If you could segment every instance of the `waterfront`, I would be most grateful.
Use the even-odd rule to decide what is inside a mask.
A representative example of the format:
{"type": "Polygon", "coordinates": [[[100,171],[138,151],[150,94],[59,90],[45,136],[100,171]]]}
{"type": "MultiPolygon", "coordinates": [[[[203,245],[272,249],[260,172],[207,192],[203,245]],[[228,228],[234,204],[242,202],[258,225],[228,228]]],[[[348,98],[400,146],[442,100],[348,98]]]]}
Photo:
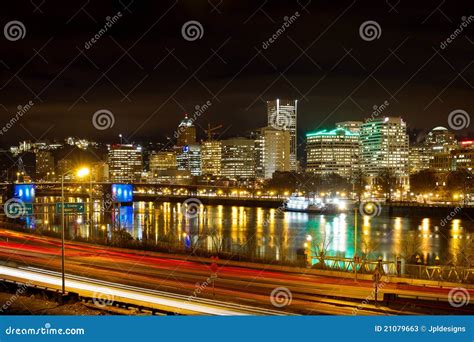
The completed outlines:
{"type": "MultiPolygon", "coordinates": [[[[254,260],[260,259],[268,261],[296,262],[303,253],[311,253],[312,257],[324,251],[325,255],[350,258],[354,257],[354,214],[325,215],[285,212],[275,209],[213,205],[199,206],[196,211],[185,212],[190,209],[185,207],[180,203],[158,202],[135,202],[132,206],[112,207],[104,207],[98,200],[94,204],[93,233],[89,231],[88,225],[89,213],[66,215],[67,228],[70,236],[83,238],[91,235],[96,238],[110,239],[112,231],[120,227],[127,231],[133,238],[151,245],[168,246],[190,250],[198,249],[212,253],[221,253],[239,256],[254,260]]],[[[390,217],[381,215],[373,217],[358,216],[357,255],[375,259],[381,256],[385,261],[394,261],[398,255],[405,261],[415,263],[417,254],[422,263],[435,264],[437,256],[442,264],[461,265],[472,253],[470,243],[474,225],[472,221],[455,217],[443,226],[440,218],[416,217],[390,217]]],[[[30,228],[60,231],[60,215],[55,214],[53,206],[44,205],[58,200],[51,197],[37,199],[39,205],[35,211],[36,215],[28,219],[27,223],[30,228]]]]}

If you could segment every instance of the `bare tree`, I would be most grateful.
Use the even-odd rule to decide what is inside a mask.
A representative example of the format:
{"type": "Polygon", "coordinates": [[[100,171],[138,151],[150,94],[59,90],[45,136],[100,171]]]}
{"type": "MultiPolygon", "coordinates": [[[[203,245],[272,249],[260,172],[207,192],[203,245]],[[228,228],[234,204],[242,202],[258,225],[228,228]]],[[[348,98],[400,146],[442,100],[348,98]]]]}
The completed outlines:
{"type": "Polygon", "coordinates": [[[366,183],[365,177],[364,176],[362,170],[358,169],[351,175],[351,179],[350,180],[353,187],[353,192],[356,194],[358,202],[362,201],[361,200],[362,195],[365,189],[366,183]]]}
{"type": "Polygon", "coordinates": [[[408,263],[412,263],[416,262],[415,257],[418,253],[421,247],[421,243],[420,238],[417,233],[418,232],[413,232],[413,236],[409,236],[405,239],[402,241],[401,250],[401,257],[408,263]]]}
{"type": "Polygon", "coordinates": [[[397,186],[397,178],[395,173],[393,169],[389,168],[384,168],[382,170],[377,178],[377,184],[381,186],[383,192],[386,194],[388,203],[389,202],[391,202],[392,196],[392,189],[395,189],[397,186]]]}
{"type": "Polygon", "coordinates": [[[319,258],[319,262],[314,266],[321,268],[325,268],[325,266],[324,259],[331,244],[333,240],[333,236],[327,236],[326,232],[324,232],[320,235],[310,234],[308,235],[311,236],[311,248],[319,258]]]}
{"type": "Polygon", "coordinates": [[[209,234],[210,239],[211,237],[212,247],[212,251],[217,254],[222,253],[224,248],[224,238],[223,234],[219,232],[215,229],[212,229],[209,234]]]}
{"type": "Polygon", "coordinates": [[[368,237],[364,236],[363,236],[361,240],[361,245],[362,259],[369,259],[371,254],[376,248],[378,244],[377,244],[368,237]]]}

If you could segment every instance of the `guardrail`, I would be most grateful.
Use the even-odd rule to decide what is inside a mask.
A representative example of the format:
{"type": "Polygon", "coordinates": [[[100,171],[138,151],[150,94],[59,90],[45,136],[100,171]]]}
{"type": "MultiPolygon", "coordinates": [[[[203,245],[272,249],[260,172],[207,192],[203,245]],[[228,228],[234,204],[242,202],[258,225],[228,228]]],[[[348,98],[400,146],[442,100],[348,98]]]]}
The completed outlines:
{"type": "Polygon", "coordinates": [[[410,264],[406,264],[405,267],[405,273],[409,276],[414,278],[431,280],[442,281],[446,281],[464,283],[474,283],[474,268],[469,266],[469,267],[458,266],[442,265],[430,266],[424,265],[410,264]]]}
{"type": "Polygon", "coordinates": [[[315,256],[312,258],[317,260],[316,264],[312,266],[318,269],[327,269],[331,270],[338,271],[354,272],[356,269],[358,273],[370,274],[373,273],[378,266],[382,274],[387,275],[397,275],[396,262],[392,261],[387,261],[371,260],[363,259],[357,262],[352,258],[346,258],[327,256],[315,256]]]}
{"type": "Polygon", "coordinates": [[[327,256],[319,256],[312,257],[316,262],[312,267],[317,269],[347,272],[356,272],[362,274],[373,274],[378,267],[381,274],[387,276],[396,276],[416,279],[420,279],[458,283],[474,283],[474,267],[468,266],[436,265],[410,264],[405,264],[402,271],[401,262],[398,263],[395,261],[371,260],[363,259],[357,262],[352,258],[347,258],[327,256]]]}

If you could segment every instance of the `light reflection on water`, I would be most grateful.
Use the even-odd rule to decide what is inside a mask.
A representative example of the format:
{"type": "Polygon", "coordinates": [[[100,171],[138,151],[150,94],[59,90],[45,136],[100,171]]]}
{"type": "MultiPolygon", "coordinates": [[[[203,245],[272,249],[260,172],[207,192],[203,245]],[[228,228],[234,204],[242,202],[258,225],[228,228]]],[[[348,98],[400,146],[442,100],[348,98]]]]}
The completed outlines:
{"type": "MultiPolygon", "coordinates": [[[[199,248],[213,252],[223,252],[270,260],[297,261],[298,251],[310,251],[313,256],[324,250],[326,255],[352,258],[354,254],[354,218],[352,214],[328,215],[316,215],[301,213],[281,213],[275,209],[229,206],[200,206],[197,217],[191,218],[183,217],[181,203],[167,203],[137,202],[130,206],[123,206],[112,213],[110,209],[104,212],[97,201],[94,206],[95,237],[118,227],[126,229],[134,238],[154,244],[158,243],[190,248],[199,248]],[[312,241],[307,241],[308,234],[312,236],[312,241]]],[[[453,219],[446,227],[441,227],[439,218],[416,218],[379,216],[372,218],[359,216],[357,245],[358,255],[367,255],[371,260],[381,256],[385,260],[395,260],[397,255],[415,262],[418,254],[422,261],[433,264],[437,255],[443,263],[450,262],[455,264],[462,261],[461,253],[470,241],[474,226],[472,221],[453,219]]],[[[68,228],[72,235],[89,236],[87,213],[82,215],[69,215],[66,219],[68,228]]],[[[51,207],[44,207],[43,216],[54,228],[59,230],[60,218],[51,207]]],[[[50,204],[54,198],[47,198],[42,201],[50,204]]]]}

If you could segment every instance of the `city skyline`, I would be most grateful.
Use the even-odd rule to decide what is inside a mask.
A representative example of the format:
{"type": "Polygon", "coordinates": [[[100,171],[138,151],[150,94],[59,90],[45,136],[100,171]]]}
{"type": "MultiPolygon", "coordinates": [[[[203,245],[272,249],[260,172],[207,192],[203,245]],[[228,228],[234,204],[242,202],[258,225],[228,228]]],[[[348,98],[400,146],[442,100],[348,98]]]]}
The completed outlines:
{"type": "Polygon", "coordinates": [[[291,168],[291,144],[293,140],[290,130],[284,125],[280,127],[272,120],[264,127],[257,129],[248,137],[243,136],[224,138],[211,134],[220,127],[208,128],[207,140],[196,141],[196,130],[193,119],[185,116],[174,132],[175,141],[167,144],[142,145],[125,142],[101,145],[84,139],[67,138],[64,143],[22,142],[18,147],[10,147],[11,158],[2,161],[6,170],[5,176],[14,176],[15,170],[34,169],[36,176],[48,180],[55,170],[70,170],[74,163],[95,162],[98,169],[94,173],[107,175],[105,179],[124,182],[157,182],[165,180],[171,183],[191,182],[193,177],[212,177],[214,182],[218,178],[254,179],[271,180],[276,172],[303,172],[324,176],[338,175],[346,179],[352,179],[361,171],[368,183],[373,184],[386,169],[392,171],[405,190],[409,190],[409,175],[428,169],[443,174],[462,169],[472,171],[473,165],[472,146],[473,140],[456,139],[454,132],[442,126],[435,127],[420,141],[410,142],[406,122],[401,117],[371,117],[363,121],[346,121],[337,123],[333,129],[307,133],[303,148],[305,152],[298,160],[297,170],[291,168]],[[36,164],[32,161],[25,163],[24,158],[28,152],[36,155],[36,164]],[[90,155],[86,158],[76,155],[80,150],[90,155]]]}
{"type": "MultiPolygon", "coordinates": [[[[115,136],[105,140],[83,135],[76,136],[72,135],[58,135],[36,140],[34,139],[23,139],[13,140],[7,143],[0,143],[0,148],[7,150],[17,144],[26,142],[35,144],[49,143],[53,145],[60,144],[72,139],[79,145],[81,141],[87,142],[98,143],[104,145],[123,144],[131,144],[143,146],[150,144],[155,144],[162,145],[165,151],[175,146],[180,146],[179,141],[184,139],[181,135],[183,122],[189,119],[189,113],[182,113],[182,115],[176,123],[176,127],[172,130],[157,138],[145,139],[125,140],[122,133],[119,133],[115,136]]],[[[470,140],[474,139],[473,133],[453,129],[448,125],[436,125],[426,128],[414,127],[402,116],[395,116],[388,113],[373,115],[374,111],[372,114],[359,120],[355,120],[350,118],[322,126],[317,129],[309,129],[302,133],[298,132],[297,136],[299,149],[306,144],[307,135],[320,131],[330,131],[339,128],[337,125],[346,122],[351,123],[358,122],[363,123],[372,121],[379,116],[382,118],[389,117],[401,117],[406,123],[410,146],[416,145],[424,141],[432,130],[441,127],[448,129],[458,140],[470,140]]],[[[243,137],[250,137],[261,128],[270,127],[275,128],[274,126],[266,122],[263,125],[250,127],[246,131],[228,133],[225,128],[219,127],[217,133],[212,132],[212,136],[213,140],[222,140],[243,137]]],[[[193,136],[195,140],[190,145],[204,143],[208,138],[207,127],[198,126],[193,126],[194,131],[193,136]]],[[[268,113],[265,111],[262,115],[266,117],[268,113]]],[[[298,161],[302,155],[298,153],[298,161]]],[[[275,127],[278,129],[285,129],[282,127],[275,127]]],[[[191,120],[194,125],[197,121],[191,120]]]]}

